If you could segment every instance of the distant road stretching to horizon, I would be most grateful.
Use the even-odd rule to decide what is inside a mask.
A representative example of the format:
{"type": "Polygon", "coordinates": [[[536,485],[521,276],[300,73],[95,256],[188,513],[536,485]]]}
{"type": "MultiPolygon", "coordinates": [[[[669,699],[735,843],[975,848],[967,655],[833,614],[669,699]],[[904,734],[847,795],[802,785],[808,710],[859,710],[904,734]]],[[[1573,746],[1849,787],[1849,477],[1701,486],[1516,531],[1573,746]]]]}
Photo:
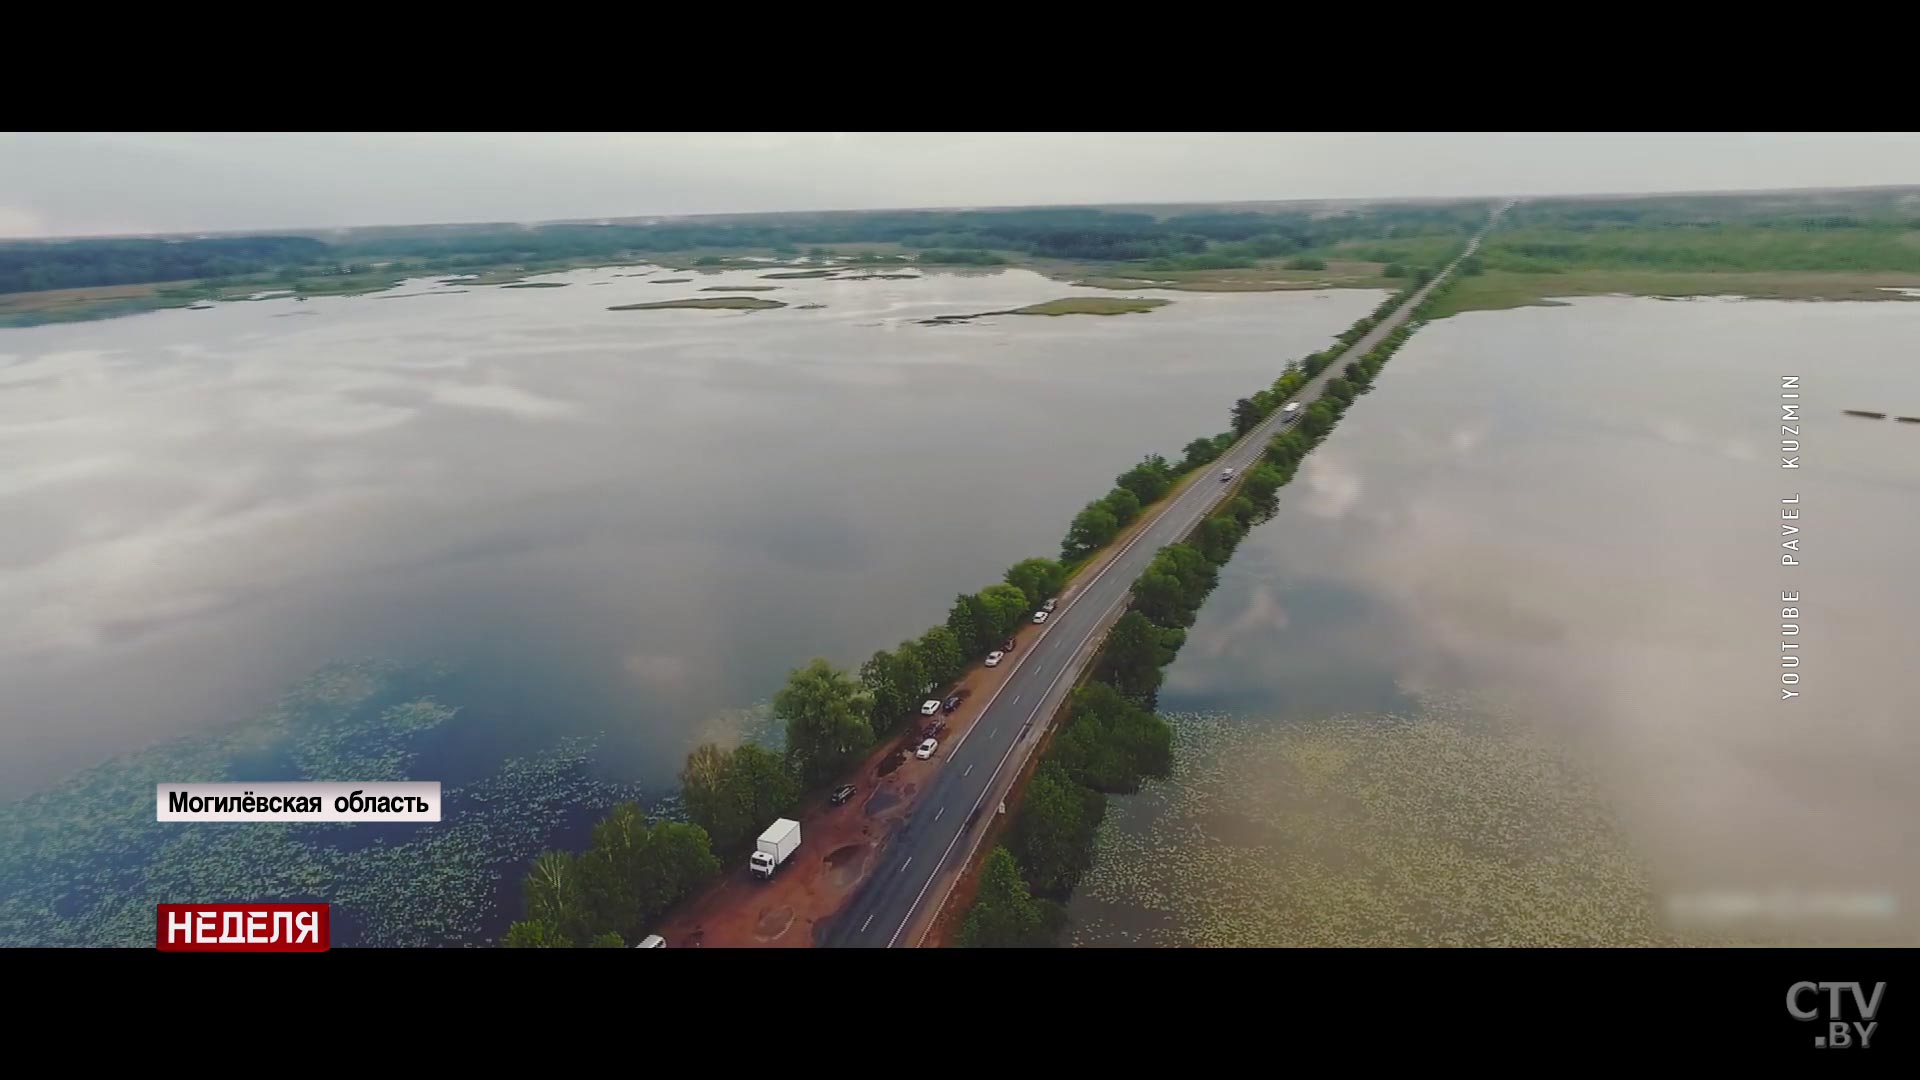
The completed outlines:
{"type": "MultiPolygon", "coordinates": [[[[884,842],[873,872],[828,928],[821,943],[833,947],[885,947],[918,945],[918,934],[906,933],[917,916],[928,920],[944,901],[953,877],[934,889],[943,870],[957,870],[969,858],[985,831],[980,822],[999,805],[988,793],[1003,792],[1019,769],[1012,756],[1021,745],[1032,747],[1097,650],[1106,631],[1123,612],[1132,585],[1162,547],[1179,541],[1238,485],[1211,483],[1204,474],[1186,486],[1100,570],[1068,590],[1037,641],[1009,658],[1016,667],[964,735],[939,753],[944,760],[918,807],[884,842]]],[[[1304,385],[1290,401],[1313,402],[1350,359],[1363,356],[1409,319],[1412,311],[1470,255],[1513,203],[1496,208],[1487,224],[1439,274],[1304,385]]],[[[1270,438],[1286,425],[1287,416],[1278,408],[1210,466],[1215,469],[1233,468],[1237,476],[1259,461],[1270,438]]]]}

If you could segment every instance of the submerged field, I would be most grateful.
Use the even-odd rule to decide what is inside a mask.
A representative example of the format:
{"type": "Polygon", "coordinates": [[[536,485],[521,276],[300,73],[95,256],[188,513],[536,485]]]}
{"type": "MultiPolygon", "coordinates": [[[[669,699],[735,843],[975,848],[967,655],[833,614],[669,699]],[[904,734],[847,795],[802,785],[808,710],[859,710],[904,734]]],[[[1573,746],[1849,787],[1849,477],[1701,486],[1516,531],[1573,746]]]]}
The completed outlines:
{"type": "Polygon", "coordinates": [[[543,753],[507,759],[482,779],[444,787],[441,823],[389,827],[279,824],[181,825],[154,821],[155,783],[352,779],[368,781],[439,778],[448,747],[464,737],[460,704],[444,699],[449,672],[380,662],[331,665],[290,689],[278,704],[257,719],[108,761],[35,796],[0,807],[0,946],[145,946],[153,941],[155,904],[192,899],[324,900],[335,904],[334,945],[427,946],[481,942],[498,918],[498,902],[515,869],[573,822],[632,794],[629,789],[592,778],[585,772],[592,744],[565,739],[543,753]]]}
{"type": "Polygon", "coordinates": [[[1177,749],[1174,776],[1131,799],[1116,800],[1101,833],[1100,856],[1073,903],[1076,944],[1234,947],[1571,946],[1665,945],[1644,871],[1622,843],[1592,785],[1542,743],[1459,702],[1436,702],[1408,715],[1337,714],[1295,723],[1213,713],[1172,713],[1177,749]]]}

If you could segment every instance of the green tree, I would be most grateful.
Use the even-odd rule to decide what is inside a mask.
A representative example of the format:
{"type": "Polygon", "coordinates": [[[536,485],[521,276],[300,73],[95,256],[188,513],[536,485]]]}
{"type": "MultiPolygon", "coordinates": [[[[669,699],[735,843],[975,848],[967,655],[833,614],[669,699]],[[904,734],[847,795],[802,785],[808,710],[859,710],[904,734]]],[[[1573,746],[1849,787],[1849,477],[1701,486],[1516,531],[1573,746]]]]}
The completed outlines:
{"type": "Polygon", "coordinates": [[[1387,264],[1382,270],[1381,275],[1387,278],[1402,278],[1408,276],[1408,272],[1407,267],[1402,264],[1396,262],[1387,264]]]}
{"type": "Polygon", "coordinates": [[[1092,864],[1095,832],[1105,811],[1105,796],[1075,783],[1055,761],[1043,761],[1027,785],[1009,839],[1015,856],[1035,894],[1065,900],[1092,864]]]}
{"type": "Polygon", "coordinates": [[[1056,596],[1065,583],[1065,569],[1056,561],[1043,558],[1029,558],[1018,563],[1007,571],[1005,578],[1007,583],[1020,589],[1025,597],[1028,610],[1036,609],[1047,599],[1056,596]]]}
{"type": "Polygon", "coordinates": [[[1251,398],[1242,398],[1235,402],[1231,413],[1233,428],[1236,434],[1244,434],[1257,425],[1263,417],[1259,407],[1251,398]]]}
{"type": "Polygon", "coordinates": [[[1140,463],[1116,478],[1116,487],[1131,491],[1141,505],[1150,505],[1161,497],[1172,484],[1173,470],[1165,458],[1159,455],[1150,455],[1140,463]]]}
{"type": "Polygon", "coordinates": [[[625,943],[621,935],[616,932],[609,931],[596,936],[590,943],[589,947],[596,948],[625,948],[625,943]]]}
{"type": "Polygon", "coordinates": [[[924,639],[903,641],[894,650],[896,690],[906,702],[907,715],[911,717],[930,685],[936,681],[929,672],[924,639]]]}
{"type": "Polygon", "coordinates": [[[1296,422],[1297,429],[1310,441],[1316,442],[1332,429],[1337,418],[1335,411],[1329,403],[1322,400],[1315,402],[1302,411],[1301,419],[1296,422]]]}
{"type": "Polygon", "coordinates": [[[680,774],[682,797],[689,818],[703,829],[717,847],[727,851],[745,843],[756,830],[796,806],[800,793],[799,782],[781,756],[758,745],[747,744],[730,751],[708,742],[692,750],[680,774]]]}
{"type": "Polygon", "coordinates": [[[1134,609],[1162,627],[1185,627],[1191,625],[1201,602],[1217,580],[1217,569],[1195,548],[1189,544],[1175,543],[1161,549],[1134,585],[1134,609]]]}
{"type": "Polygon", "coordinates": [[[1192,469],[1212,461],[1219,455],[1213,439],[1203,437],[1193,440],[1184,448],[1182,464],[1183,469],[1192,469]]]}
{"type": "Polygon", "coordinates": [[[1288,260],[1284,265],[1286,269],[1320,271],[1324,271],[1327,267],[1324,260],[1316,257],[1304,256],[1299,256],[1288,260]]]}
{"type": "Polygon", "coordinates": [[[1141,508],[1141,500],[1130,490],[1123,487],[1117,487],[1102,498],[1101,503],[1115,519],[1117,526],[1125,526],[1137,518],[1141,508]]]}
{"type": "Polygon", "coordinates": [[[869,715],[872,702],[861,685],[823,659],[816,659],[807,666],[790,673],[787,683],[773,696],[773,713],[786,724],[788,754],[801,778],[809,785],[823,782],[838,773],[874,741],[869,715]]]}
{"type": "Polygon", "coordinates": [[[990,618],[977,594],[959,594],[951,608],[945,626],[952,634],[963,657],[977,655],[992,641],[997,640],[990,627],[990,618]]]}
{"type": "Polygon", "coordinates": [[[1244,535],[1245,529],[1231,514],[1221,513],[1209,517],[1198,526],[1190,542],[1196,547],[1207,560],[1217,565],[1224,565],[1230,557],[1244,535]]]}
{"type": "Polygon", "coordinates": [[[1277,490],[1288,481],[1290,475],[1265,462],[1248,470],[1244,475],[1240,490],[1256,508],[1258,518],[1263,519],[1273,514],[1277,508],[1277,490]]]}
{"type": "Polygon", "coordinates": [[[745,743],[732,752],[727,779],[727,793],[735,811],[735,820],[744,822],[744,830],[721,846],[730,849],[745,840],[776,818],[791,812],[798,804],[801,793],[801,782],[781,755],[753,743],[745,743]]]}
{"type": "Polygon", "coordinates": [[[995,846],[983,866],[979,890],[958,937],[963,948],[1043,947],[1050,945],[1065,920],[1057,908],[1033,897],[1012,854],[1004,846],[995,846]]]}
{"type": "Polygon", "coordinates": [[[1119,524],[1112,511],[1100,502],[1091,503],[1077,515],[1071,524],[1063,546],[1063,561],[1072,561],[1106,545],[1117,535],[1119,524]]]}
{"type": "Polygon", "coordinates": [[[1184,630],[1160,628],[1139,611],[1129,611],[1113,624],[1101,652],[1100,676],[1131,697],[1150,705],[1154,702],[1162,679],[1164,666],[1170,663],[1184,638],[1184,630]]]}
{"type": "Polygon", "coordinates": [[[546,924],[571,944],[586,936],[590,915],[582,888],[583,884],[576,857],[566,851],[545,851],[535,858],[523,887],[525,907],[530,920],[546,924]]]}
{"type": "Polygon", "coordinates": [[[1025,592],[1018,587],[1008,584],[997,584],[984,589],[979,595],[981,606],[988,619],[991,632],[986,638],[981,651],[989,651],[997,646],[1000,640],[1012,632],[1032,609],[1028,604],[1025,592]]]}
{"type": "MultiPolygon", "coordinates": [[[[642,921],[651,921],[720,872],[720,862],[713,853],[708,835],[696,825],[668,821],[654,825],[648,832],[645,858],[640,864],[635,890],[641,901],[642,921]]],[[[637,936],[640,926],[633,930],[637,936]]]]}
{"type": "Polygon", "coordinates": [[[749,825],[744,819],[729,787],[732,769],[732,753],[715,743],[708,742],[697,746],[689,753],[679,776],[682,800],[689,818],[704,828],[721,848],[730,848],[741,839],[749,825]]]}
{"type": "Polygon", "coordinates": [[[927,679],[931,687],[944,687],[960,677],[966,667],[967,655],[962,652],[958,640],[951,630],[944,626],[931,628],[919,640],[918,645],[927,679]]]}
{"type": "Polygon", "coordinates": [[[528,919],[515,922],[509,927],[503,942],[505,948],[571,948],[574,944],[552,924],[543,920],[528,919]]]}
{"type": "Polygon", "coordinates": [[[860,668],[861,683],[873,699],[871,722],[876,734],[892,729],[908,716],[918,704],[925,680],[920,668],[917,649],[910,641],[894,651],[879,650],[860,668]]]}
{"type": "Polygon", "coordinates": [[[1094,681],[1074,692],[1067,724],[1055,740],[1050,756],[1077,782],[1099,792],[1114,794],[1137,791],[1142,778],[1167,776],[1172,760],[1171,729],[1156,714],[1124,696],[1116,687],[1094,681]]]}

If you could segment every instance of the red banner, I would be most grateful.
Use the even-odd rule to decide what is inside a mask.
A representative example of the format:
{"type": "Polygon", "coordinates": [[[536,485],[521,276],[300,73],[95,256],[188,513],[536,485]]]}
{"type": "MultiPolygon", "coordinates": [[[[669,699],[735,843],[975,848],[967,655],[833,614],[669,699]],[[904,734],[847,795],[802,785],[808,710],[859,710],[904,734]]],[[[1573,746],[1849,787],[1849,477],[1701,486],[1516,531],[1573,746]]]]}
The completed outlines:
{"type": "Polygon", "coordinates": [[[156,948],[163,951],[232,952],[321,952],[330,949],[329,903],[275,903],[241,904],[157,904],[156,948]]]}

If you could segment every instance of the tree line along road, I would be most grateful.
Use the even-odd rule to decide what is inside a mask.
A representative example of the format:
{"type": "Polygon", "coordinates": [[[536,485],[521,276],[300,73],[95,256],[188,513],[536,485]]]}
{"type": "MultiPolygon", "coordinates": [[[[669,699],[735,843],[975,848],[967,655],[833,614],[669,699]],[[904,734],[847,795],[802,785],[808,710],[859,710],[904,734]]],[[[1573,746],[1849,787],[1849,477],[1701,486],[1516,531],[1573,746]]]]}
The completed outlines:
{"type": "MultiPolygon", "coordinates": [[[[835,947],[885,947],[917,945],[986,832],[986,818],[996,810],[1019,770],[1015,750],[1033,751],[1048,722],[1096,654],[1105,632],[1124,612],[1132,585],[1162,547],[1180,540],[1238,485],[1210,483],[1203,474],[1178,492],[1104,566],[1068,590],[1036,641],[1007,659],[1017,665],[961,738],[941,749],[942,764],[913,811],[883,843],[874,866],[849,903],[833,916],[822,943],[835,947]]],[[[1418,304],[1453,273],[1512,204],[1502,205],[1455,259],[1372,330],[1342,352],[1290,400],[1306,403],[1318,399],[1346,362],[1366,354],[1406,321],[1418,304]]],[[[1269,440],[1291,419],[1279,407],[1210,466],[1242,474],[1260,459],[1269,440]]]]}

